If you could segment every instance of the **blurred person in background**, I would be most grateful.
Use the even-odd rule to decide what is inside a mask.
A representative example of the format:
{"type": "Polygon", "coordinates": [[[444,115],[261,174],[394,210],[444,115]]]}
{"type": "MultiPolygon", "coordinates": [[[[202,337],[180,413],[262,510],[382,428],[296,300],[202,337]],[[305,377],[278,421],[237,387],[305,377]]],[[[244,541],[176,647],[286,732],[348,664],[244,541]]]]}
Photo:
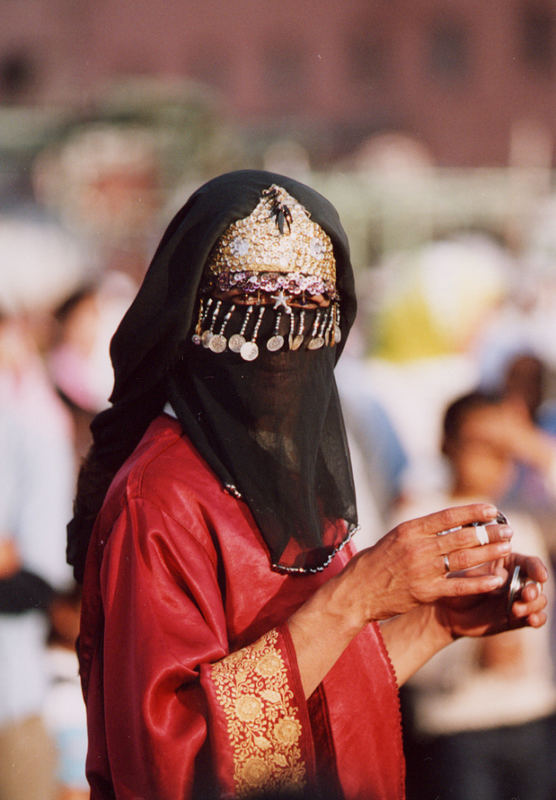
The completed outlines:
{"type": "Polygon", "coordinates": [[[70,513],[74,479],[74,468],[71,424],[61,403],[50,386],[32,336],[24,319],[13,314],[3,314],[0,318],[0,504],[0,799],[6,800],[47,800],[54,797],[56,754],[42,718],[48,682],[45,648],[48,625],[47,615],[54,587],[64,587],[71,577],[65,562],[65,524],[70,513]]]}
{"type": "Polygon", "coordinates": [[[358,800],[372,796],[392,800],[404,797],[404,769],[397,689],[432,654],[461,635],[480,636],[510,627],[545,624],[543,585],[547,575],[540,560],[511,553],[511,531],[490,503],[459,506],[401,525],[358,554],[349,543],[358,526],[349,455],[333,372],[355,315],[353,275],[346,236],[333,206],[312,189],[284,176],[249,170],[219,176],[197,190],[170,222],[137,295],[111,342],[115,379],[111,405],[93,421],[94,443],[80,476],[73,522],[69,525],[68,556],[84,586],[79,651],[89,730],[87,769],[94,799],[133,796],[153,798],[248,796],[267,790],[274,796],[322,796],[358,800]],[[526,587],[506,615],[508,574],[518,563],[538,585],[526,587]],[[489,562],[481,574],[458,576],[452,569],[489,562]],[[471,521],[484,523],[480,540],[471,521]]]}
{"type": "Polygon", "coordinates": [[[75,479],[74,434],[71,417],[53,388],[44,364],[43,353],[48,341],[52,309],[82,281],[88,262],[77,239],[35,207],[21,207],[0,212],[0,453],[0,678],[0,800],[51,800],[58,790],[56,774],[58,753],[44,722],[44,706],[49,686],[49,670],[46,648],[51,604],[55,591],[65,590],[72,578],[65,559],[65,529],[71,510],[75,479]]]}
{"type": "Polygon", "coordinates": [[[95,415],[108,406],[108,398],[111,390],[113,375],[109,357],[109,341],[131,300],[137,287],[131,278],[125,274],[108,270],[101,275],[78,287],[62,300],[54,311],[54,332],[46,352],[46,361],[48,372],[56,390],[71,414],[73,421],[77,464],[83,459],[91,443],[90,424],[95,415]]]}
{"type": "MultiPolygon", "coordinates": [[[[517,796],[523,800],[548,800],[552,799],[553,761],[551,730],[556,701],[548,626],[534,638],[528,629],[510,631],[480,640],[462,639],[437,655],[410,681],[405,696],[408,754],[408,791],[410,800],[509,800],[517,796]]],[[[446,410],[443,425],[443,452],[449,466],[450,480],[446,493],[406,501],[397,511],[397,518],[426,513],[440,506],[488,500],[499,503],[514,480],[517,460],[536,437],[519,417],[508,413],[507,400],[477,391],[458,398],[446,410]]],[[[514,547],[548,559],[547,549],[540,531],[531,517],[522,511],[511,511],[514,547]]]]}
{"type": "Polygon", "coordinates": [[[512,455],[514,463],[512,477],[505,489],[505,495],[499,499],[503,507],[520,509],[533,516],[541,528],[552,558],[556,559],[556,443],[555,408],[550,389],[550,370],[545,360],[531,350],[518,350],[507,358],[500,366],[500,374],[494,387],[500,398],[497,417],[488,430],[489,439],[512,455]]]}

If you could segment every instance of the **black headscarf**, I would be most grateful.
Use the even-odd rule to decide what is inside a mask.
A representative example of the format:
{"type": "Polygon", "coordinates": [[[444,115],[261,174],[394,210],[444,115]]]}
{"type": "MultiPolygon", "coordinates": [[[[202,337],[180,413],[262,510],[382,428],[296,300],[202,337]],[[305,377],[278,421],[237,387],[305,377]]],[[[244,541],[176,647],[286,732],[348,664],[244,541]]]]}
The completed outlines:
{"type": "Polygon", "coordinates": [[[242,495],[257,521],[274,567],[304,571],[322,568],[356,525],[354,493],[347,444],[332,370],[356,314],[354,283],[347,239],[335,209],[322,195],[295,180],[269,172],[248,170],[229,173],[209,181],[195,192],[171,222],[163,236],[136,297],[112,339],[111,354],[115,378],[110,408],[98,415],[92,423],[93,445],[80,475],[73,519],[68,528],[68,559],[81,581],[90,533],[111,478],[136,446],[148,425],[170,400],[184,431],[226,487],[242,495]],[[328,234],[333,244],[341,311],[342,343],[320,350],[262,354],[257,361],[246,364],[236,354],[201,352],[188,343],[195,320],[199,288],[207,259],[216,241],[231,223],[249,215],[260,200],[262,191],[276,183],[303,204],[313,220],[328,234]],[[276,396],[275,422],[269,439],[268,398],[276,396]],[[280,392],[269,391],[272,380],[279,382],[280,392]],[[253,426],[246,419],[245,414],[258,420],[253,426]]]}

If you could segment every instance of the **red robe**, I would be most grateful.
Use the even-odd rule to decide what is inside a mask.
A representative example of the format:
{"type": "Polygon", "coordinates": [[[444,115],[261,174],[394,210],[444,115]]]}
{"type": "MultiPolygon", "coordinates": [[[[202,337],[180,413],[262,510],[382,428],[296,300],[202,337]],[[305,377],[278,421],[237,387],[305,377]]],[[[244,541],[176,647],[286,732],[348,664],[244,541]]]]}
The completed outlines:
{"type": "Polygon", "coordinates": [[[347,546],[321,574],[285,575],[272,571],[264,542],[247,506],[224,491],[214,474],[181,433],[179,423],[163,415],[152,423],[137,449],[115,477],[95,526],[86,568],[79,653],[89,728],[88,776],[92,787],[91,799],[182,800],[192,797],[244,797],[263,789],[279,791],[305,787],[311,797],[317,777],[349,800],[397,800],[404,797],[404,769],[396,679],[377,625],[368,625],[349,645],[308,702],[304,698],[296,658],[285,621],[324,582],[340,571],[351,555],[347,546]]]}

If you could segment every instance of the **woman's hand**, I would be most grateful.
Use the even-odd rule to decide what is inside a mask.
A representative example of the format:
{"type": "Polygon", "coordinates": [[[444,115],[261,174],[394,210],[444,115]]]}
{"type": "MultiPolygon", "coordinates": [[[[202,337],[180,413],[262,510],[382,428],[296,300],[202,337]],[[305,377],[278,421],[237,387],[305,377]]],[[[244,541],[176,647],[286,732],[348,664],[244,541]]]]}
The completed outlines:
{"type": "Polygon", "coordinates": [[[450,611],[434,604],[442,598],[466,598],[500,589],[506,580],[506,570],[500,566],[509,555],[512,530],[505,524],[496,524],[497,508],[483,503],[452,508],[398,525],[374,546],[355,555],[340,573],[329,579],[288,620],[305,695],[310,695],[354,637],[371,621],[387,620],[382,632],[400,683],[434,653],[453,639],[452,626],[456,618],[450,611]],[[489,566],[479,574],[469,573],[459,576],[455,571],[472,568],[485,563],[489,566]],[[474,521],[487,527],[478,529],[470,525],[474,521]]]}
{"type": "Polygon", "coordinates": [[[452,639],[464,636],[478,637],[526,626],[537,628],[545,624],[547,617],[544,609],[548,603],[541,586],[548,580],[548,572],[539,558],[517,554],[509,554],[503,562],[495,567],[495,571],[504,581],[503,588],[487,593],[464,598],[443,598],[436,602],[437,619],[452,639]],[[527,583],[509,609],[508,604],[509,582],[516,566],[520,567],[522,574],[532,583],[527,583]]]}
{"type": "Polygon", "coordinates": [[[448,509],[398,525],[374,546],[360,553],[352,559],[339,577],[338,596],[342,598],[342,590],[349,592],[351,609],[358,607],[363,621],[382,620],[407,612],[419,605],[434,603],[442,598],[459,598],[480,595],[501,588],[506,579],[505,570],[490,568],[479,573],[473,572],[459,574],[459,572],[485,563],[494,564],[509,556],[512,532],[508,524],[496,524],[497,510],[492,505],[472,504],[448,509]],[[470,524],[476,522],[487,527],[478,530],[470,524]]]}

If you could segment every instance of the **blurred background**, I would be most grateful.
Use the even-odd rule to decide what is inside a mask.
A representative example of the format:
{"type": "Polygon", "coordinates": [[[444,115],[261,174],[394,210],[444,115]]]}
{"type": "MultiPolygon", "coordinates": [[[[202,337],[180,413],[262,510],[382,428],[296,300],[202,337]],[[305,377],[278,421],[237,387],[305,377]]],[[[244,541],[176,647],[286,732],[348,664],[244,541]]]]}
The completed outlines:
{"type": "MultiPolygon", "coordinates": [[[[106,405],[112,382],[107,346],[171,216],[200,183],[230,168],[267,168],[308,182],[336,204],[350,239],[359,297],[360,316],[337,373],[353,455],[361,522],[360,546],[370,544],[402,516],[472,499],[492,499],[505,511],[524,546],[556,562],[556,5],[549,0],[358,0],[349,1],[166,0],[162,5],[139,0],[0,0],[0,758],[0,799],[87,797],[83,776],[84,724],[73,651],[80,596],[64,563],[64,540],[77,468],[89,444],[89,421],[106,405]]],[[[553,735],[555,634],[551,623],[544,632],[459,654],[452,664],[439,664],[404,696],[410,797],[480,797],[476,775],[485,775],[486,797],[554,798],[556,782],[548,744],[553,735]],[[475,788],[466,795],[463,761],[473,760],[475,788]]]]}

